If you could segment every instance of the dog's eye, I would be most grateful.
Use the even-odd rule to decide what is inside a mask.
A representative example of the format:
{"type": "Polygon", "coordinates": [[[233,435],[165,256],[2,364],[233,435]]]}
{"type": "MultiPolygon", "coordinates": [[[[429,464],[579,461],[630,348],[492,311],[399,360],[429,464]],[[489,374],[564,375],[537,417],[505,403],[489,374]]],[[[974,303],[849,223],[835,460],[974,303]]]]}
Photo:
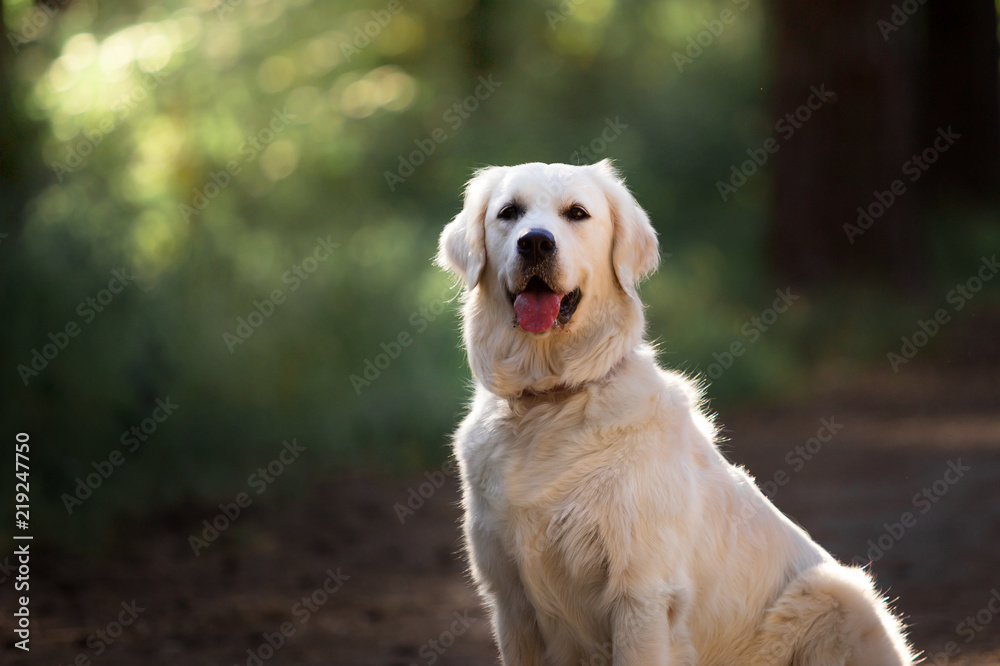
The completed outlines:
{"type": "Polygon", "coordinates": [[[497,215],[497,218],[503,220],[508,221],[516,219],[520,213],[518,206],[514,204],[508,204],[501,209],[497,215]]]}
{"type": "Polygon", "coordinates": [[[579,221],[587,219],[591,216],[589,214],[581,205],[573,205],[567,210],[565,214],[568,219],[575,221],[579,221]]]}

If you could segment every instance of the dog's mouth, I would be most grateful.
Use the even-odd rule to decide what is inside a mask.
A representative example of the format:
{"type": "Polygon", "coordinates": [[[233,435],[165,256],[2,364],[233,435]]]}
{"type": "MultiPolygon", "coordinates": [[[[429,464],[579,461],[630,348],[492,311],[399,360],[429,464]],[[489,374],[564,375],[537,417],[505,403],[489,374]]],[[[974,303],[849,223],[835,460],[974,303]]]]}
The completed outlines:
{"type": "Polygon", "coordinates": [[[533,276],[519,293],[507,292],[513,306],[515,315],[515,324],[527,332],[540,333],[547,331],[557,324],[562,328],[568,324],[579,304],[582,294],[579,288],[565,294],[561,294],[552,289],[541,277],[533,276]]]}

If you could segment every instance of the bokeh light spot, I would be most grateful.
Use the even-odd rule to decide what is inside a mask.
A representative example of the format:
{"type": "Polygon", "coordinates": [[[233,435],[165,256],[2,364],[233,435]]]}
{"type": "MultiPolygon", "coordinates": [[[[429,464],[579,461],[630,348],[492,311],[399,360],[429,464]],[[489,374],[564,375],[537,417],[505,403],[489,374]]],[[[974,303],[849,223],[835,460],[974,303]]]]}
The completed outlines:
{"type": "Polygon", "coordinates": [[[370,80],[364,78],[347,85],[340,97],[340,107],[345,115],[355,118],[363,118],[371,115],[377,107],[377,101],[378,87],[370,80]]]}
{"type": "Polygon", "coordinates": [[[377,50],[384,55],[396,55],[422,47],[424,40],[424,28],[421,22],[406,13],[396,15],[375,39],[374,44],[377,50]]]}
{"type": "Polygon", "coordinates": [[[96,38],[91,33],[81,33],[70,38],[65,44],[63,48],[64,56],[73,56],[76,69],[84,69],[94,62],[97,56],[99,48],[96,38]]]}
{"type": "Polygon", "coordinates": [[[310,86],[304,86],[296,89],[290,93],[286,101],[286,105],[290,114],[295,116],[294,122],[301,124],[305,124],[311,122],[322,109],[323,101],[317,88],[310,86]]]}
{"type": "Polygon", "coordinates": [[[57,59],[50,68],[48,74],[48,80],[51,90],[58,93],[65,92],[74,86],[80,80],[80,74],[76,58],[71,55],[66,55],[57,59]]]}
{"type": "Polygon", "coordinates": [[[260,159],[260,168],[265,177],[272,181],[278,181],[288,177],[296,170],[299,162],[299,149],[293,142],[287,139],[282,139],[276,141],[267,147],[260,159]]]}
{"type": "Polygon", "coordinates": [[[275,93],[287,89],[294,80],[296,72],[295,66],[292,60],[285,56],[272,56],[263,61],[258,69],[257,79],[261,90],[267,93],[275,93]]]}
{"type": "Polygon", "coordinates": [[[146,38],[140,46],[137,53],[139,68],[145,72],[153,72],[161,70],[170,61],[173,51],[173,47],[169,39],[163,34],[155,34],[146,38]]]}
{"type": "Polygon", "coordinates": [[[99,62],[101,69],[110,81],[120,80],[126,76],[135,54],[132,45],[128,38],[122,33],[117,33],[104,41],[100,48],[99,62]]]}

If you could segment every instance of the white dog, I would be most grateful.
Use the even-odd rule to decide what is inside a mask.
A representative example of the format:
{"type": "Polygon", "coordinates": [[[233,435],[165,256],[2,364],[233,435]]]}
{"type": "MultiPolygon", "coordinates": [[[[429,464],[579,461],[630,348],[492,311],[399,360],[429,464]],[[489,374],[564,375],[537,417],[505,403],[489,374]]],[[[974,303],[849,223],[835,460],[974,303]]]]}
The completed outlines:
{"type": "Polygon", "coordinates": [[[464,492],[464,529],[474,577],[489,607],[503,662],[508,665],[602,664],[649,666],[654,664],[867,666],[911,664],[914,658],[899,624],[863,570],[842,566],[769,502],[746,472],[728,462],[716,447],[714,427],[700,409],[700,392],[681,375],[659,369],[644,339],[644,313],[635,285],[658,266],[658,242],[647,217],[607,161],[587,166],[532,164],[481,169],[467,186],[463,209],[442,233],[438,262],[464,279],[464,339],[476,385],[473,406],[454,437],[464,492]]]}

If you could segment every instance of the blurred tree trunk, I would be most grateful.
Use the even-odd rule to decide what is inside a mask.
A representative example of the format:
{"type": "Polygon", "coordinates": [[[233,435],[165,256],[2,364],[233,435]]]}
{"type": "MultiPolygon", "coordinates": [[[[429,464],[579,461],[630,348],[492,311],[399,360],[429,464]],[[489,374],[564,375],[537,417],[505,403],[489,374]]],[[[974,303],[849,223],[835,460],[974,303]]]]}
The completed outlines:
{"type": "Polygon", "coordinates": [[[492,45],[489,38],[490,32],[490,20],[497,20],[494,15],[496,11],[493,0],[475,0],[472,8],[467,15],[465,36],[467,60],[473,71],[478,74],[487,73],[494,68],[496,60],[492,45]]]}
{"type": "Polygon", "coordinates": [[[925,56],[923,136],[932,136],[939,127],[951,125],[963,136],[940,164],[928,173],[935,183],[981,194],[999,195],[997,181],[1000,158],[1000,93],[998,89],[998,62],[1000,55],[995,0],[965,0],[953,3],[931,0],[926,7],[928,24],[927,49],[925,56]]]}
{"type": "Polygon", "coordinates": [[[27,165],[27,155],[37,150],[37,129],[25,119],[14,103],[13,84],[15,51],[10,38],[10,33],[5,21],[3,1],[0,1],[0,32],[4,42],[0,47],[0,232],[10,237],[0,237],[0,243],[16,242],[23,224],[23,209],[32,194],[27,165]]]}
{"type": "MultiPolygon", "coordinates": [[[[10,76],[10,43],[0,45],[0,118],[5,119],[0,125],[0,233],[7,234],[11,233],[13,213],[17,209],[13,196],[15,191],[14,152],[16,148],[15,137],[8,121],[11,117],[12,112],[10,76]]],[[[4,3],[0,0],[0,34],[6,36],[8,32],[4,17],[4,3]]],[[[4,238],[0,237],[0,243],[4,238]]]]}
{"type": "Polygon", "coordinates": [[[997,22],[993,0],[976,0],[948,5],[942,0],[845,0],[816,0],[806,3],[795,0],[773,0],[772,7],[776,35],[774,104],[776,118],[795,111],[808,97],[810,87],[824,84],[837,95],[837,101],[820,109],[790,138],[783,141],[775,158],[775,221],[770,242],[771,262],[779,278],[796,285],[819,284],[850,276],[879,279],[905,290],[919,289],[922,270],[919,217],[920,194],[935,178],[959,178],[968,183],[985,178],[997,164],[997,22]],[[904,164],[933,144],[939,127],[950,126],[962,136],[942,159],[914,181],[912,169],[904,173],[904,164]],[[903,194],[892,193],[892,183],[898,180],[903,194]]]}
{"type": "MultiPolygon", "coordinates": [[[[0,0],[0,31],[4,42],[0,47],[0,233],[8,234],[9,238],[0,238],[0,242],[17,242],[24,223],[24,207],[51,176],[42,161],[39,143],[39,125],[25,116],[15,101],[15,61],[28,49],[41,48],[24,42],[20,32],[23,26],[7,25],[7,18],[4,13],[4,3],[0,0]]],[[[71,0],[52,0],[48,2],[37,2],[35,6],[46,5],[50,13],[63,11],[71,4],[71,0]]]]}

